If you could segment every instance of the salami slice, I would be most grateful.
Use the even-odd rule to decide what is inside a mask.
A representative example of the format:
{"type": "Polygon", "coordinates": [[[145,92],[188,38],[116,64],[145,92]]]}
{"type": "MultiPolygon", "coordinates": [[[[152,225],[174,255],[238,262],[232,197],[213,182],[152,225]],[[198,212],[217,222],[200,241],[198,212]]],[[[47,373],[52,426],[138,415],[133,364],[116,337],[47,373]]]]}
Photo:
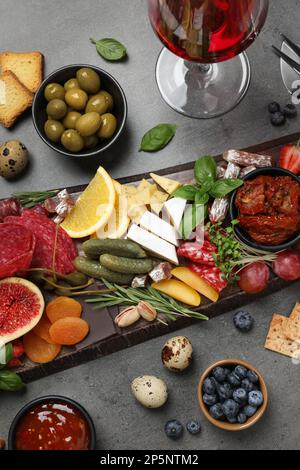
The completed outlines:
{"type": "Polygon", "coordinates": [[[0,201],[0,222],[4,221],[5,217],[10,216],[16,216],[21,214],[21,209],[22,211],[21,205],[18,199],[14,198],[9,198],[4,200],[0,201]]]}
{"type": "Polygon", "coordinates": [[[30,267],[32,260],[35,247],[35,238],[31,231],[26,228],[18,224],[2,223],[0,225],[0,278],[10,277],[21,271],[25,271],[30,267]]]}
{"type": "Polygon", "coordinates": [[[217,251],[216,247],[206,240],[204,240],[202,244],[195,242],[187,242],[182,244],[177,250],[177,255],[186,258],[197,263],[213,266],[215,265],[213,254],[217,251]]]}
{"type": "Polygon", "coordinates": [[[223,279],[222,272],[218,267],[214,266],[204,266],[199,264],[193,263],[189,263],[188,267],[194,272],[200,276],[212,287],[219,293],[228,285],[227,281],[223,279]]]}

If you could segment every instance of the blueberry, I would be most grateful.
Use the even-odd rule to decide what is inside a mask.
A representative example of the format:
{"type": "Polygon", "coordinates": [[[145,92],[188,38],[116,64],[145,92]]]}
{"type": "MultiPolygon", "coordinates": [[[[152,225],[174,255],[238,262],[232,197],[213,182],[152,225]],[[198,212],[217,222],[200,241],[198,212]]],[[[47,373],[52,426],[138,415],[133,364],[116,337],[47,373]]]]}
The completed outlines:
{"type": "Polygon", "coordinates": [[[208,394],[204,394],[203,397],[203,401],[207,406],[211,406],[217,403],[218,402],[218,398],[216,394],[211,394],[213,395],[208,394]]]}
{"type": "Polygon", "coordinates": [[[254,386],[252,382],[250,382],[248,378],[244,379],[243,379],[241,383],[241,388],[242,388],[247,392],[249,393],[250,392],[253,390],[254,386]]]}
{"type": "Polygon", "coordinates": [[[235,375],[237,375],[241,380],[245,378],[246,378],[247,374],[247,370],[244,366],[238,365],[237,365],[234,370],[235,375]]]}
{"type": "Polygon", "coordinates": [[[238,414],[237,419],[238,423],[241,424],[245,423],[247,421],[247,417],[245,413],[242,412],[238,414]]]}
{"type": "Polygon", "coordinates": [[[234,326],[238,329],[243,332],[247,332],[250,331],[253,325],[254,321],[253,317],[247,312],[245,311],[239,311],[234,314],[233,320],[234,326]]]}
{"type": "Polygon", "coordinates": [[[191,420],[186,424],[186,428],[189,433],[194,435],[200,433],[201,429],[201,425],[199,421],[195,420],[191,420]]]}
{"type": "Polygon", "coordinates": [[[228,399],[222,404],[223,411],[227,419],[236,417],[239,412],[239,406],[234,400],[230,399],[228,399]]]}
{"type": "Polygon", "coordinates": [[[219,383],[223,383],[224,382],[226,378],[226,374],[223,368],[221,367],[215,367],[212,372],[213,376],[219,383]]]}
{"type": "Polygon", "coordinates": [[[227,417],[227,421],[231,424],[235,424],[237,421],[237,417],[230,417],[232,418],[227,417]]]}
{"type": "Polygon", "coordinates": [[[297,109],[295,105],[291,103],[289,104],[287,104],[283,109],[283,113],[286,117],[291,118],[293,118],[297,116],[297,109]]]}
{"type": "Polygon", "coordinates": [[[182,436],[183,430],[183,425],[177,420],[169,420],[165,425],[165,432],[168,437],[173,439],[177,439],[182,436]]]}
{"type": "Polygon", "coordinates": [[[240,379],[237,377],[235,373],[232,373],[228,375],[227,380],[233,387],[240,387],[241,383],[240,379]]]}
{"type": "Polygon", "coordinates": [[[231,398],[233,394],[233,390],[231,385],[229,383],[225,383],[221,385],[220,386],[218,389],[218,394],[221,400],[222,399],[226,399],[231,398]]]}
{"type": "Polygon", "coordinates": [[[280,112],[281,110],[280,106],[278,102],[270,102],[268,106],[268,110],[271,114],[276,112],[280,112]]]}
{"type": "Polygon", "coordinates": [[[243,413],[248,417],[250,417],[254,415],[256,413],[257,409],[256,407],[250,405],[246,405],[243,409],[243,413]]]}
{"type": "Polygon", "coordinates": [[[249,392],[248,401],[249,405],[253,406],[254,407],[259,407],[263,402],[263,395],[261,391],[254,391],[256,390],[249,392]]]}
{"type": "Polygon", "coordinates": [[[210,407],[209,412],[212,417],[217,420],[222,420],[224,417],[223,407],[222,407],[221,403],[217,403],[210,407]]]}
{"type": "Polygon", "coordinates": [[[233,394],[233,398],[239,405],[247,403],[247,393],[244,389],[240,388],[234,390],[233,394]]]}
{"type": "Polygon", "coordinates": [[[281,112],[274,112],[271,116],[271,121],[272,125],[277,126],[283,125],[285,123],[286,119],[285,115],[281,112]]]}
{"type": "Polygon", "coordinates": [[[231,370],[227,368],[224,368],[225,375],[226,379],[227,377],[231,372],[231,370]]]}
{"type": "Polygon", "coordinates": [[[203,392],[207,394],[212,395],[214,394],[216,390],[216,386],[214,381],[209,377],[205,379],[203,385],[203,392]]]}
{"type": "Polygon", "coordinates": [[[254,371],[248,370],[247,375],[248,380],[253,383],[257,383],[258,381],[258,376],[254,371]]]}

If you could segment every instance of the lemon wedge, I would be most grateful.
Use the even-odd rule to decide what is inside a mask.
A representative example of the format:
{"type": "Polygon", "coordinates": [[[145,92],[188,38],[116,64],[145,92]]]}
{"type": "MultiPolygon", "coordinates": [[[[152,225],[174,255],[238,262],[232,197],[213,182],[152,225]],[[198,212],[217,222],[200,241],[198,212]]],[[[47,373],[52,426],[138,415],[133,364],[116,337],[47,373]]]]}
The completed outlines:
{"type": "Polygon", "coordinates": [[[62,223],[61,226],[72,238],[82,238],[92,234],[106,225],[114,210],[115,201],[116,197],[116,193],[112,178],[108,174],[103,167],[100,166],[97,171],[96,174],[87,187],[80,196],[76,202],[74,207],[62,223]]]}
{"type": "Polygon", "coordinates": [[[122,237],[126,233],[130,220],[127,214],[127,200],[126,195],[122,188],[122,186],[118,181],[113,180],[113,184],[115,189],[116,195],[115,201],[114,210],[106,225],[97,230],[96,238],[101,239],[109,238],[112,239],[117,239],[122,237]]]}

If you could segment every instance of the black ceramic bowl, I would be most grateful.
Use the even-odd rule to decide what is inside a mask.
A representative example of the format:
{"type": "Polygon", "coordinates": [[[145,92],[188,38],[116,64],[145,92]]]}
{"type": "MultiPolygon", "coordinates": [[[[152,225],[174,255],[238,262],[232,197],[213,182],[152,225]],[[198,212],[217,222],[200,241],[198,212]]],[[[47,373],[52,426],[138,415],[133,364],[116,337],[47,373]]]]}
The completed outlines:
{"type": "MultiPolygon", "coordinates": [[[[286,249],[290,247],[294,244],[300,241],[300,233],[296,234],[291,238],[285,242],[279,245],[269,245],[259,244],[252,240],[249,236],[246,231],[242,230],[237,224],[235,227],[235,232],[238,238],[247,245],[253,248],[257,249],[271,252],[275,252],[286,249]]],[[[287,170],[281,168],[275,167],[268,167],[255,170],[249,173],[243,178],[245,181],[250,180],[262,175],[281,176],[289,176],[300,184],[300,178],[293,173],[287,170]]],[[[238,210],[235,204],[237,189],[232,195],[230,201],[230,216],[231,220],[238,218],[238,210]]]]}
{"type": "Polygon", "coordinates": [[[15,439],[17,427],[20,420],[28,411],[37,405],[42,403],[57,402],[65,404],[68,404],[74,408],[79,411],[86,421],[88,425],[90,433],[90,450],[95,450],[96,446],[96,433],[94,425],[92,419],[88,413],[80,404],[73,400],[67,397],[56,395],[50,395],[46,396],[40,397],[31,401],[25,405],[21,409],[17,414],[13,420],[9,430],[8,441],[8,450],[15,450],[15,439]]]}
{"type": "Polygon", "coordinates": [[[105,151],[117,141],[124,129],[127,117],[127,101],[123,90],[115,78],[105,71],[93,65],[80,64],[76,64],[63,67],[51,73],[41,84],[35,95],[32,108],[32,116],[34,125],[37,132],[43,141],[54,150],[64,155],[77,158],[95,156],[105,151]],[[94,149],[84,149],[78,153],[74,153],[67,150],[59,143],[51,142],[47,137],[44,131],[44,125],[47,119],[47,115],[46,110],[47,102],[44,96],[45,87],[50,83],[54,82],[63,85],[68,79],[76,77],[76,72],[83,67],[89,67],[99,74],[101,81],[101,88],[109,92],[112,96],[114,100],[114,108],[113,112],[117,119],[118,123],[116,132],[111,139],[102,141],[94,149]]]}

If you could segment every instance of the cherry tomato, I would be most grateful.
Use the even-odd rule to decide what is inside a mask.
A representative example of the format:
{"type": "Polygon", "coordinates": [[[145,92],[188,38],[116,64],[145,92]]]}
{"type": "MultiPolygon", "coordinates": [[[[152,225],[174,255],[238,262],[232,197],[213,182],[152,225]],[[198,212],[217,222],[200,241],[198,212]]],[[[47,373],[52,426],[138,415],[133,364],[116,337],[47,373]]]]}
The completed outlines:
{"type": "Polygon", "coordinates": [[[238,284],[241,289],[247,293],[253,294],[260,292],[266,288],[269,279],[270,273],[269,267],[263,262],[255,262],[242,269],[239,273],[239,278],[238,284]]]}
{"type": "Polygon", "coordinates": [[[285,250],[279,254],[273,264],[272,268],[276,275],[283,279],[287,281],[292,281],[300,278],[300,256],[297,252],[289,250],[285,250]]]}

